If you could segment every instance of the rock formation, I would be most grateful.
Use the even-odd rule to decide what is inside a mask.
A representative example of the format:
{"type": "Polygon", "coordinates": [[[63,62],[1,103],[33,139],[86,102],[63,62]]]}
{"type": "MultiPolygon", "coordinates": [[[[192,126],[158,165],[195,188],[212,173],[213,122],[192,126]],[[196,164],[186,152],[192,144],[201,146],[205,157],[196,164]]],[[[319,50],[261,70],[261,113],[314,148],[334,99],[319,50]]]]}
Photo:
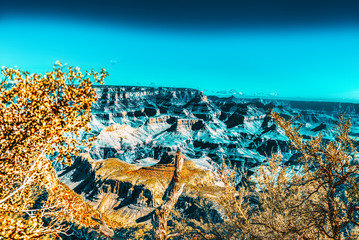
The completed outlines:
{"type": "Polygon", "coordinates": [[[171,153],[180,150],[186,160],[183,169],[183,178],[186,184],[181,201],[191,201],[191,192],[200,183],[217,189],[216,182],[212,170],[224,160],[228,161],[241,172],[253,173],[253,168],[261,164],[265,164],[266,158],[274,152],[281,151],[285,164],[296,164],[296,156],[289,147],[288,140],[268,115],[271,109],[287,117],[301,115],[299,123],[304,124],[300,132],[308,138],[322,131],[324,138],[330,138],[329,133],[340,113],[345,112],[347,117],[352,117],[352,136],[359,136],[359,104],[349,103],[293,101],[285,100],[250,99],[231,97],[206,96],[200,91],[194,89],[117,86],[101,86],[96,88],[98,100],[94,105],[91,126],[93,131],[84,137],[94,136],[98,138],[93,147],[82,157],[74,159],[73,165],[58,172],[61,179],[78,193],[84,196],[103,212],[115,219],[116,213],[131,214],[133,221],[146,221],[149,214],[162,203],[162,196],[173,174],[173,169],[162,167],[171,162],[171,153]]]}
{"type": "Polygon", "coordinates": [[[316,134],[321,130],[325,133],[329,131],[337,119],[338,114],[344,112],[353,119],[353,137],[359,133],[357,124],[359,105],[350,103],[318,102],[254,99],[249,99],[232,97],[224,98],[213,96],[207,97],[200,91],[194,89],[110,86],[101,86],[96,89],[98,100],[93,109],[92,134],[98,137],[98,141],[90,152],[91,157],[96,160],[111,158],[117,158],[128,163],[141,164],[151,159],[159,160],[165,152],[179,150],[189,159],[204,167],[210,168],[210,165],[215,163],[220,164],[223,159],[228,159],[234,164],[240,165],[244,168],[261,164],[271,152],[279,150],[283,153],[289,153],[284,159],[289,159],[291,155],[287,145],[287,141],[280,129],[277,128],[268,115],[270,108],[286,116],[293,116],[302,115],[300,122],[304,124],[301,132],[308,136],[316,134]]]}

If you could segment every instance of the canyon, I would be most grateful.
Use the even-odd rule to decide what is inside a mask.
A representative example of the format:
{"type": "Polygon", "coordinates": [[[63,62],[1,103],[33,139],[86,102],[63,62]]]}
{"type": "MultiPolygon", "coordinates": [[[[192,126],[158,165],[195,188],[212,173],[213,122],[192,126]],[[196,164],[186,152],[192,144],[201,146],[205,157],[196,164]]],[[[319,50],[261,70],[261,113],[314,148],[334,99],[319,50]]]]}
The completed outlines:
{"type": "Polygon", "coordinates": [[[298,156],[290,147],[289,140],[270,117],[270,111],[278,112],[286,118],[300,116],[295,124],[302,125],[301,132],[306,139],[323,133],[323,139],[333,139],[331,132],[341,113],[351,118],[352,124],[351,136],[355,137],[359,136],[359,104],[349,103],[301,101],[271,99],[207,96],[200,90],[182,88],[118,86],[96,86],[96,94],[98,99],[92,108],[91,133],[83,134],[81,138],[96,137],[96,141],[91,149],[84,150],[80,157],[74,158],[72,166],[59,169],[58,174],[61,180],[76,192],[82,195],[96,208],[114,220],[121,221],[121,215],[130,216],[133,224],[150,221],[153,210],[162,203],[162,199],[173,173],[172,165],[175,151],[180,151],[185,160],[183,181],[187,185],[177,205],[185,212],[196,213],[194,192],[201,192],[213,197],[221,196],[221,184],[216,175],[216,171],[224,161],[236,169],[239,177],[239,184],[254,173],[256,167],[266,163],[269,155],[281,151],[283,164],[296,166],[298,156]]]}

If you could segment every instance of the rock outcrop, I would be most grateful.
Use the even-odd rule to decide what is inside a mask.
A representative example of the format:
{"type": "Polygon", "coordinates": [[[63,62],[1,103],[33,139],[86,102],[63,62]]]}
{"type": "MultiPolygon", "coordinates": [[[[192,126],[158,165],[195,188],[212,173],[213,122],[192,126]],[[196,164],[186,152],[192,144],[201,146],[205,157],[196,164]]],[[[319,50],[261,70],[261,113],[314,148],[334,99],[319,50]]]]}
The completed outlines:
{"type": "Polygon", "coordinates": [[[207,97],[200,91],[194,89],[117,86],[101,86],[96,88],[98,100],[93,108],[92,134],[98,137],[98,141],[89,153],[93,159],[98,160],[110,158],[117,158],[128,163],[140,163],[144,159],[159,159],[165,152],[180,149],[187,158],[206,166],[213,164],[220,164],[223,159],[228,159],[234,164],[240,164],[243,168],[255,166],[262,163],[271,152],[279,150],[284,154],[289,153],[285,157],[289,159],[290,155],[287,139],[269,117],[269,110],[273,109],[286,117],[301,115],[299,122],[303,124],[302,133],[308,137],[322,131],[325,137],[329,137],[329,131],[342,111],[352,118],[353,126],[352,136],[359,135],[358,118],[359,104],[347,103],[294,101],[238,98],[233,96],[226,98],[211,96],[207,97]]]}
{"type": "MultiPolygon", "coordinates": [[[[163,197],[175,170],[173,160],[175,156],[175,152],[171,152],[164,155],[161,160],[152,165],[144,167],[129,164],[117,159],[112,158],[100,161],[94,161],[85,154],[76,158],[71,166],[64,169],[59,173],[60,180],[69,185],[77,193],[83,196],[98,210],[103,213],[111,220],[119,222],[123,221],[126,215],[126,224],[134,224],[137,222],[145,222],[151,219],[155,209],[163,203],[163,197]]],[[[214,175],[211,171],[200,168],[192,161],[185,159],[181,173],[181,181],[186,185],[179,201],[187,201],[195,198],[194,192],[201,191],[201,188],[212,189],[216,188],[216,179],[214,175]]],[[[216,192],[220,195],[219,191],[214,190],[214,195],[216,192]]]]}

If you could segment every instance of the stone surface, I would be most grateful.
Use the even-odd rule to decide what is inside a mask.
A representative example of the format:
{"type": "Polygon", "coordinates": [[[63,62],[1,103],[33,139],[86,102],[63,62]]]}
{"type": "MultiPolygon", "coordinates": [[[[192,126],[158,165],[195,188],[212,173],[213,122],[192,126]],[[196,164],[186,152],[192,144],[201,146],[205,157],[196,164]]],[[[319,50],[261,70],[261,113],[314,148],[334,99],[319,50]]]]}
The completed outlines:
{"type": "Polygon", "coordinates": [[[286,117],[301,115],[299,122],[303,124],[302,133],[308,137],[322,131],[325,137],[329,137],[329,133],[341,112],[352,118],[353,126],[352,135],[356,137],[359,133],[358,120],[359,105],[350,103],[320,102],[293,101],[237,98],[233,96],[227,98],[212,96],[207,97],[200,91],[194,89],[109,86],[101,86],[96,89],[98,100],[93,109],[92,134],[99,138],[94,147],[89,153],[93,159],[98,160],[109,158],[117,158],[128,163],[139,163],[148,158],[159,160],[164,153],[179,149],[186,157],[202,166],[207,167],[212,164],[220,164],[223,159],[229,159],[233,164],[238,165],[245,169],[261,164],[271,152],[280,150],[285,155],[285,159],[289,159],[291,155],[288,145],[288,140],[268,116],[270,108],[286,117]]]}

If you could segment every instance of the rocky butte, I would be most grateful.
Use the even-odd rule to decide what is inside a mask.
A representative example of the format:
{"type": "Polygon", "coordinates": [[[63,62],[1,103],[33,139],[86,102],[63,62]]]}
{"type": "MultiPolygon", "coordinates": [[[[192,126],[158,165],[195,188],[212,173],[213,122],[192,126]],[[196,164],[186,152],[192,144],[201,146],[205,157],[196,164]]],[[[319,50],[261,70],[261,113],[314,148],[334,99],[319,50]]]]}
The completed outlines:
{"type": "Polygon", "coordinates": [[[295,165],[297,156],[291,152],[287,138],[268,115],[271,109],[286,117],[302,115],[298,124],[303,123],[301,133],[308,138],[322,132],[325,138],[329,138],[328,134],[337,120],[340,113],[344,113],[352,119],[352,136],[359,136],[359,104],[350,103],[252,99],[229,97],[206,96],[199,90],[183,88],[165,88],[121,86],[98,86],[96,90],[98,101],[93,105],[91,126],[93,131],[89,134],[98,138],[93,147],[74,160],[74,164],[59,171],[61,180],[92,203],[98,210],[107,214],[111,219],[120,221],[123,215],[131,216],[133,223],[150,221],[154,208],[162,204],[162,197],[173,173],[172,164],[175,151],[180,150],[185,160],[183,171],[183,181],[187,184],[178,204],[184,211],[195,212],[193,192],[200,190],[214,197],[220,194],[221,188],[214,171],[225,159],[237,168],[238,173],[245,172],[248,178],[255,167],[266,163],[266,158],[274,152],[281,151],[285,164],[295,165]]]}

